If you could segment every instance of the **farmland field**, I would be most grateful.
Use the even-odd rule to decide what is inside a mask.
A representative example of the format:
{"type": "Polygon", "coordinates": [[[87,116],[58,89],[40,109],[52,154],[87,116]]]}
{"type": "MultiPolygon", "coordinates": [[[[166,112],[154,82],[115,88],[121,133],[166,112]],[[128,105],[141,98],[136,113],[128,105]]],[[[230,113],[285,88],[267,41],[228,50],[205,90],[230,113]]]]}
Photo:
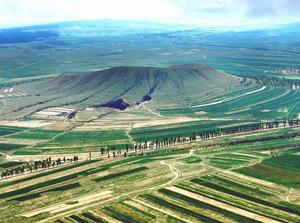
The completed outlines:
{"type": "MultiPolygon", "coordinates": [[[[289,148],[289,140],[282,144],[275,139],[267,141],[260,141],[274,132],[274,136],[282,137],[296,130],[290,130],[282,129],[259,133],[250,137],[256,139],[257,143],[242,143],[241,136],[230,136],[171,147],[153,150],[135,151],[130,149],[126,157],[116,151],[116,156],[107,159],[107,154],[92,156],[93,161],[82,161],[76,164],[21,177],[15,180],[8,180],[0,183],[0,193],[1,205],[13,204],[17,221],[28,222],[36,221],[41,222],[49,221],[58,222],[111,222],[115,221],[128,222],[253,222],[296,222],[300,220],[299,216],[300,210],[298,158],[299,158],[299,148],[289,148]],[[31,204],[24,208],[23,204],[31,204]],[[277,147],[281,149],[268,149],[277,147]],[[279,170],[283,171],[281,176],[279,170]]],[[[7,213],[2,221],[16,218],[7,213]]],[[[291,138],[291,143],[297,139],[291,138]]]]}
{"type": "Polygon", "coordinates": [[[270,158],[263,161],[263,162],[250,167],[243,168],[235,171],[257,178],[265,179],[264,180],[292,187],[299,188],[300,184],[298,174],[300,168],[299,164],[300,164],[300,155],[292,155],[286,154],[288,155],[283,155],[278,157],[270,158]]]}

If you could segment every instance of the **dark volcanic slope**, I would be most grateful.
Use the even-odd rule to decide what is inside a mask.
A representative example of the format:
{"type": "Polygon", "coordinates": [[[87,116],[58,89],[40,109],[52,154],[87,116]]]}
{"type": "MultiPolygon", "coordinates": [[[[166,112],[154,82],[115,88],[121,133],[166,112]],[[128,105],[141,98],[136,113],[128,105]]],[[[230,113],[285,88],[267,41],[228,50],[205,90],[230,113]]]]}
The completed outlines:
{"type": "Polygon", "coordinates": [[[209,67],[201,65],[177,65],[165,68],[149,67],[117,67],[84,75],[63,75],[41,84],[43,90],[40,94],[52,94],[63,93],[68,95],[72,94],[76,95],[91,92],[91,98],[95,98],[104,99],[95,104],[107,102],[114,99],[123,98],[129,101],[141,101],[145,95],[151,95],[151,97],[162,100],[167,96],[172,97],[192,97],[193,93],[206,91],[215,88],[227,88],[239,82],[239,78],[215,70],[209,67]]]}
{"type": "Polygon", "coordinates": [[[41,109],[45,107],[58,106],[74,105],[81,108],[94,106],[98,107],[105,104],[113,105],[119,101],[125,104],[131,104],[145,100],[153,100],[161,107],[172,107],[187,106],[208,99],[209,95],[214,95],[226,92],[227,90],[240,85],[240,78],[224,73],[203,65],[187,64],[185,65],[177,65],[164,68],[152,67],[117,67],[82,75],[62,75],[52,79],[24,84],[17,86],[18,90],[26,93],[31,96],[22,98],[19,102],[15,100],[13,104],[15,111],[37,109],[41,109]]]}
{"type": "Polygon", "coordinates": [[[127,91],[141,87],[145,88],[151,93],[158,89],[163,90],[164,87],[170,87],[174,88],[173,90],[180,91],[184,91],[190,87],[190,81],[196,81],[200,87],[206,86],[207,84],[212,85],[228,84],[237,80],[238,78],[215,70],[209,67],[200,65],[177,65],[165,68],[149,67],[117,67],[109,69],[91,73],[84,75],[63,75],[51,80],[46,83],[47,89],[51,91],[54,90],[67,91],[84,88],[84,90],[110,87],[108,86],[116,85],[127,91]]]}

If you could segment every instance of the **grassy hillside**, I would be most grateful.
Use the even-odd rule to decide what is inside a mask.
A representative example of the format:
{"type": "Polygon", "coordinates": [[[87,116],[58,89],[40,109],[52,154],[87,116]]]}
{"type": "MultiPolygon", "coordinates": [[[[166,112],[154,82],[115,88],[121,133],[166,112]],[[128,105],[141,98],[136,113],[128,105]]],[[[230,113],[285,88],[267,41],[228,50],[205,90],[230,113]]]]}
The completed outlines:
{"type": "Polygon", "coordinates": [[[221,72],[207,66],[192,64],[188,64],[165,67],[167,68],[153,67],[118,67],[90,73],[84,75],[80,74],[67,75],[63,75],[53,78],[21,84],[16,86],[13,91],[18,95],[22,94],[22,96],[6,97],[5,111],[0,116],[3,119],[11,117],[20,117],[29,116],[35,112],[49,107],[60,106],[71,106],[79,109],[83,109],[89,107],[99,107],[110,102],[118,99],[122,99],[130,105],[136,105],[146,100],[151,100],[155,102],[156,106],[162,108],[187,107],[200,102],[209,100],[216,97],[222,97],[232,91],[249,87],[247,83],[241,83],[241,78],[221,72]]]}

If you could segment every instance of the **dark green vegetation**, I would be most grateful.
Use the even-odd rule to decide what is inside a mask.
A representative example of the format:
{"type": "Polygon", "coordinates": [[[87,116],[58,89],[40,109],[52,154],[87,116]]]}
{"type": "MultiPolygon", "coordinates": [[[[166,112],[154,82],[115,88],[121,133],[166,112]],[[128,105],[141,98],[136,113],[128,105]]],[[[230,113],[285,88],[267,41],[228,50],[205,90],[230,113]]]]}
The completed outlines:
{"type": "Polygon", "coordinates": [[[116,174],[111,174],[101,177],[94,179],[96,182],[101,182],[107,180],[108,180],[119,177],[125,176],[131,174],[137,173],[145,170],[149,170],[148,169],[147,167],[139,167],[137,168],[121,172],[115,173],[116,174]]]}
{"type": "Polygon", "coordinates": [[[40,173],[32,175],[33,176],[26,177],[19,179],[3,183],[0,184],[0,188],[9,186],[24,182],[29,181],[35,179],[41,178],[42,177],[47,176],[58,173],[75,168],[90,164],[96,162],[98,162],[98,160],[92,160],[90,161],[85,161],[78,163],[70,165],[64,167],[58,168],[40,173]]]}
{"type": "Polygon", "coordinates": [[[34,184],[20,189],[12,190],[12,191],[0,194],[0,199],[4,199],[9,198],[13,196],[19,195],[39,189],[49,186],[57,184],[80,177],[86,176],[100,172],[104,171],[108,168],[101,167],[97,167],[99,168],[93,168],[81,171],[64,176],[60,177],[50,180],[45,181],[40,183],[34,184]]]}
{"type": "MultiPolygon", "coordinates": [[[[192,184],[184,182],[184,183],[177,186],[182,189],[214,200],[233,206],[240,209],[249,211],[269,218],[274,220],[278,220],[281,222],[294,222],[300,220],[296,216],[286,212],[282,212],[277,209],[274,209],[268,206],[263,205],[255,202],[247,201],[243,199],[233,196],[222,191],[218,191],[207,187],[199,187],[199,184],[192,184]]],[[[285,207],[290,207],[293,211],[297,211],[299,209],[295,209],[288,205],[282,205],[285,207]]]]}
{"type": "Polygon", "coordinates": [[[200,157],[195,156],[192,156],[188,157],[180,159],[179,160],[184,163],[189,164],[200,163],[202,161],[200,157]]]}
{"type": "Polygon", "coordinates": [[[35,130],[19,133],[15,135],[11,136],[11,138],[21,139],[44,140],[52,140],[47,143],[42,143],[39,145],[39,149],[43,149],[47,147],[53,146],[58,147],[67,148],[70,146],[77,145],[78,147],[82,147],[82,144],[87,144],[91,146],[105,145],[105,144],[115,140],[127,140],[128,138],[123,131],[98,131],[74,132],[68,132],[67,134],[63,134],[62,135],[63,131],[53,131],[49,130],[35,129],[35,130]]]}
{"type": "Polygon", "coordinates": [[[207,209],[211,211],[215,214],[220,214],[230,218],[238,222],[246,222],[244,223],[251,222],[259,222],[250,218],[244,217],[240,215],[233,213],[221,208],[209,204],[181,194],[167,189],[160,189],[159,192],[173,198],[187,202],[190,205],[195,206],[199,208],[207,209]]]}
{"type": "Polygon", "coordinates": [[[71,131],[65,134],[64,131],[58,131],[38,129],[18,133],[8,137],[14,140],[16,139],[37,140],[43,140],[38,145],[29,149],[23,150],[24,145],[7,144],[3,144],[3,148],[0,143],[0,150],[13,150],[14,155],[33,155],[40,154],[63,153],[77,153],[89,151],[99,151],[99,146],[105,146],[118,147],[120,146],[125,147],[125,144],[129,143],[128,137],[125,132],[121,130],[105,131],[71,131]]]}
{"type": "Polygon", "coordinates": [[[80,217],[75,215],[72,215],[69,217],[77,222],[82,223],[89,223],[89,222],[80,217]]]}
{"type": "Polygon", "coordinates": [[[122,131],[85,131],[81,132],[70,132],[66,134],[56,137],[55,140],[54,140],[49,143],[42,144],[41,147],[47,147],[51,146],[62,147],[67,147],[75,145],[90,145],[94,146],[101,145],[105,145],[105,144],[115,140],[127,140],[128,136],[122,131]]]}
{"type": "Polygon", "coordinates": [[[233,190],[239,191],[250,194],[256,197],[260,197],[258,198],[269,196],[273,194],[267,192],[263,190],[259,187],[255,187],[248,185],[243,184],[238,182],[235,182],[229,179],[223,178],[225,177],[215,176],[207,176],[200,178],[207,181],[212,182],[219,185],[224,186],[233,190]]]}
{"type": "Polygon", "coordinates": [[[2,163],[0,164],[0,168],[9,168],[21,165],[25,163],[26,162],[18,162],[10,161],[12,162],[8,162],[2,163]]]}
{"type": "Polygon", "coordinates": [[[33,193],[28,195],[20,196],[12,199],[10,200],[17,201],[25,201],[33,199],[40,197],[41,197],[42,194],[50,192],[62,192],[73,189],[77,188],[81,186],[79,183],[71,183],[73,184],[68,184],[63,186],[59,186],[48,190],[45,190],[41,192],[33,193]]]}
{"type": "Polygon", "coordinates": [[[23,131],[26,129],[24,128],[14,127],[0,126],[0,136],[3,136],[13,134],[18,132],[23,131]]]}
{"type": "Polygon", "coordinates": [[[0,144],[0,151],[8,151],[17,150],[22,148],[26,146],[27,145],[12,144],[0,144]]]}
{"type": "Polygon", "coordinates": [[[242,193],[236,191],[219,185],[200,179],[192,179],[191,181],[194,183],[219,191],[244,199],[260,204],[267,205],[265,206],[271,207],[284,211],[294,214],[300,215],[300,210],[298,210],[290,209],[290,208],[278,205],[272,203],[255,197],[242,193]]]}
{"type": "Polygon", "coordinates": [[[86,213],[81,214],[88,219],[89,219],[94,222],[97,223],[104,223],[104,221],[88,212],[84,212],[86,213]]]}
{"type": "Polygon", "coordinates": [[[233,121],[228,120],[230,121],[196,121],[177,124],[164,125],[151,127],[141,128],[134,129],[131,133],[134,138],[139,141],[147,140],[152,139],[159,139],[171,137],[176,137],[181,136],[181,137],[193,135],[191,134],[196,133],[202,133],[210,131],[225,129],[227,128],[224,126],[229,126],[235,124],[244,123],[244,121],[235,120],[233,121]]]}
{"type": "Polygon", "coordinates": [[[169,202],[163,199],[153,195],[147,194],[146,195],[142,195],[142,199],[143,198],[154,203],[163,207],[165,207],[185,214],[193,217],[201,221],[212,223],[221,222],[214,219],[198,213],[186,208],[181,207],[175,204],[169,202]]]}
{"type": "Polygon", "coordinates": [[[293,187],[300,188],[300,179],[298,175],[300,170],[300,156],[298,155],[284,154],[277,157],[274,157],[267,159],[260,163],[253,166],[240,169],[236,170],[237,172],[257,178],[284,185],[289,187],[293,187]]]}
{"type": "Polygon", "coordinates": [[[110,216],[122,222],[138,223],[141,221],[137,221],[134,217],[129,214],[123,213],[119,214],[121,213],[110,207],[105,207],[104,212],[108,214],[110,216]]]}
{"type": "Polygon", "coordinates": [[[62,133],[62,131],[48,131],[40,129],[36,129],[28,131],[25,132],[21,132],[10,137],[20,139],[24,139],[41,140],[49,140],[55,136],[60,133],[62,133]]]}

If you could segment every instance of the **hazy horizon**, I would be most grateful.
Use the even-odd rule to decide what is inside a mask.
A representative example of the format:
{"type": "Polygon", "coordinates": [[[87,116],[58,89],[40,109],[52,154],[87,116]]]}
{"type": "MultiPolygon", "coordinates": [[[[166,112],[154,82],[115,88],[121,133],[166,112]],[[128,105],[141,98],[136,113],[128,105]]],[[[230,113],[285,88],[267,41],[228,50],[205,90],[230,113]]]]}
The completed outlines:
{"type": "Polygon", "coordinates": [[[295,0],[240,0],[218,0],[213,2],[206,0],[155,0],[151,1],[139,0],[129,0],[125,1],[113,0],[108,1],[104,0],[62,0],[64,1],[54,0],[50,1],[46,0],[3,0],[0,6],[0,28],[10,28],[22,26],[43,24],[72,21],[109,19],[116,20],[129,20],[159,23],[166,23],[214,27],[255,27],[268,26],[293,23],[300,21],[300,17],[297,12],[300,10],[300,2],[295,0]]]}

